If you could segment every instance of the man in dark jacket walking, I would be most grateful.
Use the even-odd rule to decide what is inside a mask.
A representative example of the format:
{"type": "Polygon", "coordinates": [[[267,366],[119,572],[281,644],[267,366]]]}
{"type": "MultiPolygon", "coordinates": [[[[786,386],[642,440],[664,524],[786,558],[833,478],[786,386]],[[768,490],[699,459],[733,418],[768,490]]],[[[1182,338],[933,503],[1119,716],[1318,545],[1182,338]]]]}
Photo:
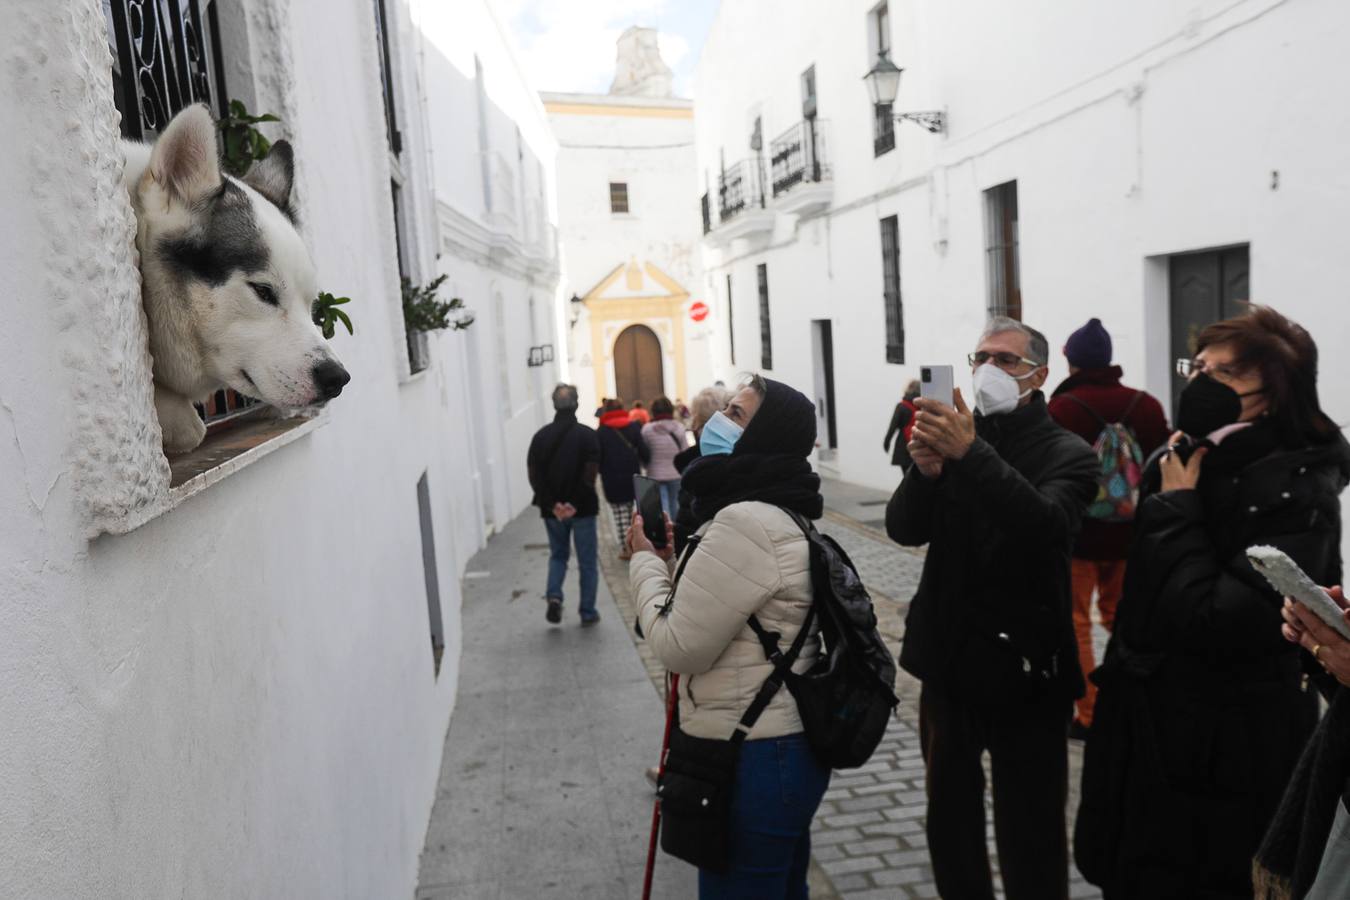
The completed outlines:
{"type": "Polygon", "coordinates": [[[922,576],[908,614],[900,665],[923,682],[919,728],[927,771],[929,848],[939,895],[966,900],[994,898],[985,838],[983,751],[992,759],[995,834],[1007,900],[1062,900],[1068,896],[1068,852],[1065,824],[1068,772],[1066,733],[1071,704],[1084,690],[1070,615],[1069,555],[1084,512],[1096,491],[1096,459],[1089,446],[1051,421],[1040,389],[1047,376],[1048,348],[1044,335],[1009,318],[991,319],[971,359],[977,413],[971,414],[958,390],[954,407],[921,398],[909,450],[914,462],[889,504],[886,519],[888,535],[904,546],[929,545],[922,576]]]}
{"type": "MultiPolygon", "coordinates": [[[[1048,405],[1050,417],[1092,445],[1108,424],[1122,423],[1133,435],[1145,460],[1166,441],[1170,432],[1160,402],[1146,392],[1121,385],[1122,368],[1112,365],[1112,340],[1099,319],[1095,318],[1071,334],[1063,349],[1071,375],[1054,390],[1048,405]]],[[[1122,592],[1133,521],[1111,521],[1095,518],[1090,510],[1074,548],[1071,568],[1073,621],[1078,644],[1079,660],[1085,676],[1096,667],[1092,639],[1091,604],[1095,592],[1101,621],[1108,632],[1113,628],[1115,613],[1122,592]]],[[[1081,739],[1091,725],[1096,689],[1089,679],[1084,696],[1078,700],[1070,736],[1081,739]]]]}
{"type": "Polygon", "coordinates": [[[550,555],[546,593],[546,619],[555,625],[561,621],[564,583],[569,556],[569,538],[576,551],[580,582],[580,619],[583,626],[595,624],[600,618],[595,606],[598,583],[597,537],[596,525],[599,508],[595,485],[600,455],[596,432],[577,422],[578,395],[575,386],[559,384],[551,394],[556,419],[536,433],[527,452],[528,478],[534,493],[534,503],[540,510],[549,537],[550,555]]]}

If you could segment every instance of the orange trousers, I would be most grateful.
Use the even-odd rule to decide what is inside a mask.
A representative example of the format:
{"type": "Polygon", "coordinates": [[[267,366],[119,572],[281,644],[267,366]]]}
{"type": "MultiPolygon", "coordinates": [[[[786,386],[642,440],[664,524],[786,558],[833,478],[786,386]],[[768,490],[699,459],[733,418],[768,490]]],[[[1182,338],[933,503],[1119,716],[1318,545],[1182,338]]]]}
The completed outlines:
{"type": "MultiPolygon", "coordinates": [[[[1071,567],[1072,585],[1072,611],[1074,628],[1078,645],[1079,659],[1085,678],[1096,668],[1092,635],[1091,603],[1095,592],[1097,597],[1098,609],[1103,626],[1108,632],[1112,631],[1117,606],[1122,592],[1126,562],[1122,560],[1089,560],[1073,559],[1071,567]]],[[[1088,679],[1085,696],[1076,702],[1076,719],[1086,727],[1091,725],[1097,690],[1095,685],[1088,679]]]]}

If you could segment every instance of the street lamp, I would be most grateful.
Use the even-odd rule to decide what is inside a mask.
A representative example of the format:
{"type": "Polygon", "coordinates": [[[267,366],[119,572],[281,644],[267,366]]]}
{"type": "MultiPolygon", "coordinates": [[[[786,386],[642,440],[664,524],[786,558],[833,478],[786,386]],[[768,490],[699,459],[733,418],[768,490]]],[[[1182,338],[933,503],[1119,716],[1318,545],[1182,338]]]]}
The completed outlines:
{"type": "MultiPolygon", "coordinates": [[[[879,51],[877,62],[863,78],[866,84],[874,106],[890,106],[894,104],[903,70],[890,61],[887,51],[879,51]]],[[[941,111],[920,111],[892,114],[895,121],[908,120],[913,121],[931,133],[943,133],[945,129],[945,114],[941,111]]]]}
{"type": "Polygon", "coordinates": [[[574,293],[570,299],[570,309],[569,328],[574,327],[579,320],[584,300],[574,293]]]}

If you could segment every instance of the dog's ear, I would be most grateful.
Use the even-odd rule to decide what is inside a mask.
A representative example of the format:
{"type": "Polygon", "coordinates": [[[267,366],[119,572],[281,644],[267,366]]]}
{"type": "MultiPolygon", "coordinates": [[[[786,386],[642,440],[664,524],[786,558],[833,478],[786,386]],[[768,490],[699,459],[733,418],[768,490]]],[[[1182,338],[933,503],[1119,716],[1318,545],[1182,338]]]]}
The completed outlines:
{"type": "Polygon", "coordinates": [[[279,140],[272,144],[268,155],[252,165],[242,180],[270,201],[289,217],[291,213],[290,199],[294,180],[294,154],[291,145],[286,140],[279,140]]]}
{"type": "Polygon", "coordinates": [[[219,165],[215,123],[205,105],[193,104],[176,115],[153,145],[148,172],[153,179],[172,195],[185,203],[193,203],[219,190],[223,184],[219,165]]]}

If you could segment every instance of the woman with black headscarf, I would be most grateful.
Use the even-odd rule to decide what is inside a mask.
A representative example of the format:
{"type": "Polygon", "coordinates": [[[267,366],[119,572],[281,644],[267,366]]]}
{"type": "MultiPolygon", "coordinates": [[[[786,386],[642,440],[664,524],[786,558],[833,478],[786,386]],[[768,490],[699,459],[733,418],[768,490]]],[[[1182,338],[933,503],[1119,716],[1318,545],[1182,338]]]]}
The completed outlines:
{"type": "MultiPolygon", "coordinates": [[[[733,764],[726,821],[710,823],[702,838],[726,826],[722,865],[700,865],[700,900],[728,898],[806,898],[811,822],[831,775],[811,754],[793,697],[785,690],[776,691],[752,723],[745,716],[774,669],[753,627],[777,633],[780,647],[799,646],[793,671],[804,672],[815,662],[820,647],[816,628],[807,619],[813,600],[808,541],[789,511],[813,520],[824,513],[819,479],[807,461],[816,439],[816,408],[805,396],[786,385],[755,376],[706,424],[700,436],[701,457],[685,471],[683,486],[690,493],[697,530],[684,553],[674,580],[667,564],[672,551],[657,552],[643,534],[640,519],[629,532],[631,582],[637,602],[640,629],[656,655],[669,670],[683,676],[670,760],[685,746],[730,747],[739,729],[745,736],[733,764]]],[[[662,784],[669,830],[676,800],[664,788],[680,786],[673,780],[662,784]]]]}

